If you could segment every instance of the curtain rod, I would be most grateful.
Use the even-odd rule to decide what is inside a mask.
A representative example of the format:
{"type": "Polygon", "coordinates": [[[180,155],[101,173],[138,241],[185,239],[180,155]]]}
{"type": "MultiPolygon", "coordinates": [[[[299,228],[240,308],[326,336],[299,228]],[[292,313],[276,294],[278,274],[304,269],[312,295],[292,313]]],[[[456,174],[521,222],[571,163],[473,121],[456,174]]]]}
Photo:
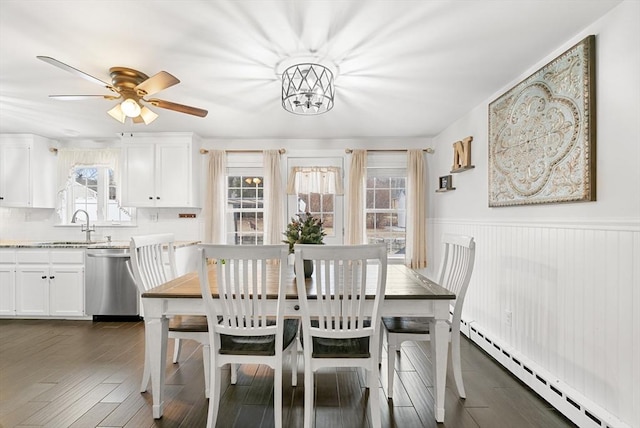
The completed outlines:
{"type": "MultiPolygon", "coordinates": [[[[406,149],[370,149],[365,151],[369,152],[403,152],[408,150],[406,149]]],[[[435,153],[435,149],[429,147],[424,149],[423,150],[423,151],[429,154],[431,154],[435,153]]],[[[351,149],[347,148],[346,150],[345,148],[345,153],[349,154],[353,152],[353,149],[351,149]]]]}
{"type": "MultiPolygon", "coordinates": [[[[262,150],[223,150],[227,153],[261,153],[264,151],[262,150]]],[[[205,154],[209,153],[209,150],[205,149],[200,149],[200,154],[205,154]]],[[[285,154],[286,153],[286,149],[282,148],[277,151],[281,154],[285,154]]]]}

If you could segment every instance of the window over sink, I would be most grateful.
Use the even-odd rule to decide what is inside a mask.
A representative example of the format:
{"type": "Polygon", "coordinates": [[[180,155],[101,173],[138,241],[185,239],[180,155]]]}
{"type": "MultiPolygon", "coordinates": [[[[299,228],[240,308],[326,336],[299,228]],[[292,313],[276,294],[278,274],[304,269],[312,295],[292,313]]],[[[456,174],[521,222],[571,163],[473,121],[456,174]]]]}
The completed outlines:
{"type": "Polygon", "coordinates": [[[105,166],[83,166],[72,167],[67,185],[61,193],[61,200],[59,213],[60,217],[60,224],[71,224],[71,218],[74,212],[79,209],[85,210],[89,215],[90,223],[101,225],[132,225],[135,221],[136,208],[121,207],[117,197],[117,183],[115,179],[113,169],[105,166]]]}

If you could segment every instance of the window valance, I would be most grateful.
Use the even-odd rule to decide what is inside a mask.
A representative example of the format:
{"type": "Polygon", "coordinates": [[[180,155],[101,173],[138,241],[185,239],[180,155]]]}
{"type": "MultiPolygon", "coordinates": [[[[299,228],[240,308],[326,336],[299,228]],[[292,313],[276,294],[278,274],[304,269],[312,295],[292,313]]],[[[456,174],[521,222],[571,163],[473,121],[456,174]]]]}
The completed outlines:
{"type": "Polygon", "coordinates": [[[344,193],[341,168],[337,167],[292,167],[290,171],[287,186],[287,194],[292,195],[300,193],[309,193],[330,194],[343,195],[344,193]]]}
{"type": "Polygon", "coordinates": [[[70,179],[73,168],[77,166],[105,166],[111,168],[114,173],[114,180],[119,181],[119,167],[120,149],[81,149],[61,148],[57,150],[58,162],[57,175],[58,179],[57,183],[59,192],[65,190],[70,179]]]}

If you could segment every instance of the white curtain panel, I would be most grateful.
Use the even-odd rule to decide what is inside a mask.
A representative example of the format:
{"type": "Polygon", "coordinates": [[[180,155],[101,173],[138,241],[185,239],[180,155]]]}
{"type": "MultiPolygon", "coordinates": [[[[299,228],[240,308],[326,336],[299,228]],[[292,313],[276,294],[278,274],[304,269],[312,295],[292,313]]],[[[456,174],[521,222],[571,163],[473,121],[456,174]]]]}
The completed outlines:
{"type": "Polygon", "coordinates": [[[208,174],[205,207],[205,243],[222,244],[226,243],[225,234],[225,224],[226,182],[226,156],[224,151],[214,150],[210,150],[209,155],[208,174]]]}
{"type": "Polygon", "coordinates": [[[264,166],[264,181],[265,185],[264,192],[264,201],[265,205],[264,210],[264,244],[269,245],[281,243],[284,230],[284,195],[282,181],[279,150],[267,150],[263,152],[264,166]]]}
{"type": "Polygon", "coordinates": [[[416,269],[427,267],[426,234],[426,167],[424,159],[424,152],[420,149],[412,149],[407,151],[407,213],[406,248],[405,263],[410,267],[416,269]]]}
{"type": "Polygon", "coordinates": [[[365,200],[366,190],[365,186],[366,182],[367,154],[367,150],[353,150],[350,164],[348,190],[346,226],[346,232],[345,241],[347,245],[366,244],[365,216],[365,200]]]}

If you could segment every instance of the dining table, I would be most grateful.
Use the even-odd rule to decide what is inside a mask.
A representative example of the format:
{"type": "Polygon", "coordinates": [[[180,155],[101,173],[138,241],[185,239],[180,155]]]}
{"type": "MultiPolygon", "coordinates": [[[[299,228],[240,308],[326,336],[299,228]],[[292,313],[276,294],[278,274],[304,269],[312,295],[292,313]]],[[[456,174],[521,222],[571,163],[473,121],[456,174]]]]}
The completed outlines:
{"type": "MultiPolygon", "coordinates": [[[[414,270],[402,264],[388,264],[387,269],[386,288],[382,311],[382,316],[418,316],[431,317],[432,360],[435,392],[434,413],[437,422],[443,422],[445,413],[444,405],[448,354],[450,305],[457,296],[414,270]]],[[[166,364],[169,320],[173,315],[205,315],[198,272],[191,272],[165,283],[142,294],[145,328],[145,345],[148,351],[151,376],[152,412],[155,419],[162,418],[164,407],[165,371],[166,364]]],[[[276,313],[279,283],[286,288],[285,317],[301,317],[295,276],[292,265],[281,282],[279,276],[280,270],[278,265],[267,265],[267,292],[268,311],[276,313]]],[[[316,284],[313,275],[305,280],[310,311],[314,308],[313,301],[316,297],[316,284]]],[[[215,300],[218,296],[216,277],[216,264],[208,265],[209,288],[215,300]]],[[[367,289],[366,299],[373,303],[376,279],[372,279],[371,290],[367,289]]],[[[426,387],[423,394],[428,394],[426,387]]]]}

